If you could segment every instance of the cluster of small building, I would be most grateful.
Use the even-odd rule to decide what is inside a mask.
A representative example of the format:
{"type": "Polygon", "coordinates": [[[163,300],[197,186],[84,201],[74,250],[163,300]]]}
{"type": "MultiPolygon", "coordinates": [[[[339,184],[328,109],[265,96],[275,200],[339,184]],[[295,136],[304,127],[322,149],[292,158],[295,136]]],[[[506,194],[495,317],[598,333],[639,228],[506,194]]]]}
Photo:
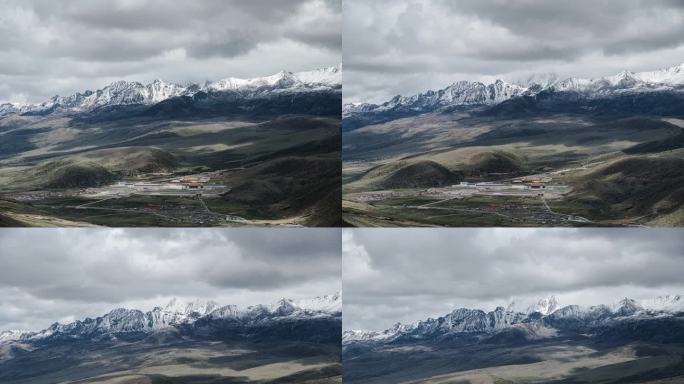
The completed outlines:
{"type": "Polygon", "coordinates": [[[225,186],[216,184],[207,184],[209,177],[189,177],[185,178],[180,178],[171,180],[167,182],[126,182],[124,181],[116,183],[118,187],[123,187],[133,189],[138,191],[157,192],[164,191],[191,190],[216,190],[225,188],[225,186]]]}
{"type": "Polygon", "coordinates": [[[204,189],[205,185],[210,179],[209,177],[205,176],[201,176],[199,177],[187,177],[175,179],[171,180],[169,183],[175,186],[181,186],[181,189],[204,189]]]}
{"type": "Polygon", "coordinates": [[[520,184],[526,185],[530,189],[545,189],[547,184],[551,182],[552,178],[547,176],[532,175],[534,176],[527,176],[515,179],[511,182],[515,185],[520,184]]]}
{"type": "Polygon", "coordinates": [[[480,182],[476,183],[466,182],[462,182],[457,185],[453,185],[452,187],[465,188],[473,188],[482,191],[493,191],[516,190],[533,190],[554,189],[558,186],[548,184],[553,178],[546,176],[524,176],[526,177],[516,178],[509,182],[480,182]]]}

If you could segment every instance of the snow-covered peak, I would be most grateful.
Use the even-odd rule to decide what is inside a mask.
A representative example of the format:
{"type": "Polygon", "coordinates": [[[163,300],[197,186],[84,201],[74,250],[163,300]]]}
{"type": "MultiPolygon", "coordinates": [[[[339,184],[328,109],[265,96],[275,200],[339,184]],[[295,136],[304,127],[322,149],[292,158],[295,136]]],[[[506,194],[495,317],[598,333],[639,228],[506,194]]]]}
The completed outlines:
{"type": "Polygon", "coordinates": [[[154,329],[159,329],[179,324],[191,323],[201,317],[210,315],[216,311],[220,310],[220,306],[214,301],[199,300],[199,299],[189,302],[183,302],[173,297],[165,307],[157,307],[146,314],[149,319],[149,326],[154,329]]]}
{"type": "Polygon", "coordinates": [[[430,112],[449,106],[494,105],[518,96],[533,96],[543,91],[576,92],[587,98],[592,98],[638,92],[649,92],[665,90],[684,91],[684,63],[665,69],[636,73],[626,70],[614,75],[590,79],[572,77],[562,79],[554,73],[534,75],[519,83],[509,83],[500,79],[488,84],[480,82],[459,81],[439,90],[431,90],[411,96],[398,95],[381,104],[346,104],[343,108],[343,118],[357,114],[395,111],[430,112]]]}
{"type": "Polygon", "coordinates": [[[216,302],[209,300],[209,301],[197,299],[191,302],[182,302],[175,298],[173,298],[164,308],[164,312],[176,314],[181,314],[186,315],[197,314],[201,316],[206,315],[219,308],[219,306],[216,302]]]}
{"type": "Polygon", "coordinates": [[[0,117],[15,114],[23,113],[31,110],[33,106],[29,104],[23,103],[17,103],[10,102],[6,103],[0,104],[0,117]]]}
{"type": "Polygon", "coordinates": [[[558,82],[560,79],[559,75],[553,72],[534,74],[530,76],[519,84],[524,87],[528,88],[534,85],[539,85],[544,88],[546,88],[558,82]]]}
{"type": "Polygon", "coordinates": [[[174,296],[163,308],[165,312],[176,313],[180,313],[184,312],[184,304],[176,298],[174,296]]]}
{"type": "Polygon", "coordinates": [[[291,299],[282,298],[269,306],[269,311],[274,314],[276,314],[280,316],[284,316],[289,315],[293,313],[299,309],[294,303],[291,299]]]}
{"type": "Polygon", "coordinates": [[[352,330],[344,331],[342,339],[343,343],[366,341],[376,342],[381,341],[391,341],[401,335],[411,331],[417,327],[419,323],[410,324],[396,323],[393,326],[383,331],[363,330],[352,330]]]}
{"type": "Polygon", "coordinates": [[[395,334],[392,334],[387,330],[383,332],[378,331],[358,330],[349,330],[343,332],[342,341],[343,343],[363,341],[384,341],[389,339],[395,334]]]}
{"type": "Polygon", "coordinates": [[[542,299],[523,312],[517,309],[519,303],[513,302],[507,307],[498,307],[493,311],[488,312],[478,309],[458,308],[443,316],[436,319],[431,318],[411,324],[398,323],[383,331],[363,330],[346,331],[343,338],[346,343],[357,342],[387,342],[405,336],[415,339],[457,333],[494,333],[513,327],[530,329],[545,328],[556,321],[570,319],[584,322],[588,325],[605,325],[607,321],[618,321],[636,319],[658,318],[664,316],[680,316],[684,311],[684,298],[680,295],[668,295],[646,300],[637,300],[625,298],[614,304],[583,307],[576,305],[561,306],[555,296],[542,299]]]}
{"type": "Polygon", "coordinates": [[[354,330],[348,330],[343,332],[342,339],[343,343],[347,342],[358,341],[368,341],[377,339],[379,335],[378,331],[354,330]]]}
{"type": "Polygon", "coordinates": [[[643,308],[636,300],[628,298],[624,298],[614,305],[611,308],[614,313],[620,316],[630,316],[635,314],[643,310],[643,308]]]}
{"type": "Polygon", "coordinates": [[[684,63],[678,65],[658,70],[641,72],[634,74],[635,77],[644,82],[654,84],[665,84],[674,86],[679,85],[684,85],[684,63]]]}
{"type": "Polygon", "coordinates": [[[543,315],[548,315],[554,312],[561,307],[555,296],[550,296],[550,297],[539,300],[535,305],[528,307],[527,313],[540,313],[543,315]]]}
{"type": "Polygon", "coordinates": [[[573,91],[591,94],[605,95],[614,92],[620,93],[638,91],[648,91],[666,89],[677,89],[684,85],[684,64],[680,64],[672,67],[652,71],[638,72],[633,72],[625,69],[614,75],[595,78],[577,78],[573,77],[544,83],[537,82],[544,89],[552,89],[564,91],[573,91]]]}
{"type": "Polygon", "coordinates": [[[20,340],[23,336],[29,333],[28,331],[18,330],[7,330],[5,331],[0,331],[0,343],[1,343],[20,340]]]}
{"type": "Polygon", "coordinates": [[[354,114],[359,113],[363,113],[370,112],[377,109],[379,105],[367,103],[345,103],[342,108],[342,117],[345,118],[354,114]]]}
{"type": "Polygon", "coordinates": [[[337,292],[330,295],[319,296],[311,299],[306,299],[296,301],[296,306],[304,310],[319,312],[335,313],[342,311],[342,297],[341,292],[337,292]]]}
{"type": "Polygon", "coordinates": [[[560,303],[554,295],[550,295],[549,297],[545,297],[537,300],[521,299],[519,298],[512,300],[506,308],[507,312],[523,313],[525,314],[540,313],[543,315],[548,315],[561,308],[560,303]]]}
{"type": "Polygon", "coordinates": [[[269,94],[285,91],[308,91],[324,89],[337,89],[341,86],[342,78],[342,64],[336,66],[295,73],[284,70],[269,76],[243,79],[234,77],[230,77],[201,85],[193,83],[182,85],[157,79],[145,85],[139,82],[121,80],[115,81],[95,91],[86,91],[68,96],[61,96],[57,95],[39,104],[22,105],[11,103],[0,104],[0,117],[20,113],[32,112],[51,113],[55,111],[83,112],[92,110],[99,107],[125,105],[152,105],[173,97],[184,96],[194,96],[198,91],[211,92],[234,91],[242,92],[244,96],[269,94]]]}
{"type": "Polygon", "coordinates": [[[305,84],[314,85],[318,85],[337,86],[342,84],[342,64],[334,66],[296,73],[295,76],[298,80],[305,84]]]}
{"type": "Polygon", "coordinates": [[[659,296],[655,298],[641,301],[640,305],[647,310],[665,312],[673,313],[677,313],[684,312],[684,298],[680,295],[668,295],[664,296],[659,296]]]}
{"type": "Polygon", "coordinates": [[[239,78],[231,77],[209,83],[203,89],[213,91],[222,91],[229,90],[238,91],[253,90],[263,88],[277,88],[288,89],[292,88],[333,87],[341,85],[342,79],[342,66],[340,65],[308,71],[295,73],[284,70],[269,76],[243,79],[239,78]]]}
{"type": "Polygon", "coordinates": [[[254,89],[264,87],[274,87],[280,85],[288,85],[285,83],[290,83],[294,80],[291,72],[282,71],[273,75],[269,76],[253,78],[247,78],[247,79],[231,77],[220,80],[210,83],[204,87],[206,90],[213,91],[238,90],[243,90],[254,89]]]}
{"type": "Polygon", "coordinates": [[[342,313],[342,301],[341,292],[336,293],[307,299],[294,300],[283,298],[268,306],[259,305],[259,306],[248,307],[246,313],[269,313],[284,316],[306,314],[325,314],[325,315],[342,313]]]}
{"type": "MultiPolygon", "coordinates": [[[[602,304],[586,308],[577,305],[571,307],[575,307],[574,311],[580,313],[598,313],[596,312],[608,313],[620,316],[647,315],[675,315],[680,313],[684,313],[684,297],[681,295],[666,295],[647,299],[638,300],[626,297],[612,304],[602,304]]],[[[562,307],[556,311],[564,310],[570,307],[562,307]]]]}
{"type": "Polygon", "coordinates": [[[431,90],[411,96],[396,95],[386,102],[379,105],[362,103],[353,105],[348,103],[343,109],[343,118],[355,113],[378,112],[393,110],[405,110],[414,111],[433,110],[448,106],[461,105],[493,105],[522,94],[527,90],[523,87],[499,79],[489,85],[479,82],[459,81],[436,91],[431,90]]]}
{"type": "Polygon", "coordinates": [[[158,306],[147,312],[135,309],[121,308],[114,309],[103,315],[96,318],[88,318],[65,324],[55,323],[48,328],[39,332],[16,331],[0,331],[0,343],[23,339],[37,340],[60,334],[70,335],[76,337],[87,337],[100,334],[114,334],[124,332],[151,332],[175,326],[186,324],[191,324],[202,318],[214,320],[225,319],[233,319],[248,323],[252,322],[277,321],[281,319],[303,319],[317,317],[339,316],[341,309],[341,293],[334,294],[296,301],[285,298],[279,300],[269,305],[257,305],[241,308],[235,305],[219,306],[216,302],[209,300],[197,300],[186,302],[173,298],[164,306],[158,306]]]}
{"type": "Polygon", "coordinates": [[[151,103],[156,103],[167,99],[173,97],[180,96],[186,92],[186,88],[174,83],[167,83],[159,79],[155,79],[152,83],[148,84],[144,87],[144,95],[146,102],[151,103]]]}

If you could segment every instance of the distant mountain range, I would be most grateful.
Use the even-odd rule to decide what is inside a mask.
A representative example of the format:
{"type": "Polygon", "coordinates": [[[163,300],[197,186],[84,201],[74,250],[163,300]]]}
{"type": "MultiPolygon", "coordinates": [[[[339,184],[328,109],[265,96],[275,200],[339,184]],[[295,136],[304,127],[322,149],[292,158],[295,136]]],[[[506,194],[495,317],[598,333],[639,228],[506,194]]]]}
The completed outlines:
{"type": "MultiPolygon", "coordinates": [[[[199,300],[192,302],[184,303],[174,299],[164,306],[145,312],[135,309],[117,308],[102,316],[75,321],[67,324],[55,323],[41,331],[22,331],[10,330],[0,332],[0,346],[16,343],[33,344],[56,342],[67,340],[94,340],[112,338],[138,338],[164,331],[176,330],[188,335],[202,334],[206,336],[211,333],[207,329],[219,329],[226,334],[232,330],[235,334],[228,337],[243,337],[263,333],[263,329],[275,327],[286,323],[290,329],[292,323],[320,320],[341,321],[341,294],[337,293],[304,300],[282,299],[273,304],[249,306],[244,308],[233,305],[220,306],[216,302],[199,300]]],[[[305,335],[305,339],[315,334],[315,328],[311,328],[311,335],[305,335]]]]}
{"type": "Polygon", "coordinates": [[[407,324],[398,323],[388,329],[381,331],[352,330],[343,332],[343,344],[378,344],[412,342],[438,342],[462,335],[484,334],[492,337],[498,334],[515,332],[530,340],[551,337],[566,332],[598,336],[627,324],[634,334],[629,336],[639,337],[635,323],[673,319],[684,322],[684,296],[674,295],[639,301],[626,298],[615,304],[586,307],[575,305],[561,306],[553,295],[523,310],[517,308],[516,303],[487,312],[479,309],[458,308],[443,316],[407,324]]]}
{"type": "Polygon", "coordinates": [[[203,99],[211,95],[222,94],[224,100],[265,98],[278,95],[292,95],[300,93],[340,90],[342,81],[342,64],[335,66],[296,73],[285,71],[269,76],[245,79],[231,77],[212,82],[182,85],[174,83],[168,83],[158,79],[148,84],[125,81],[117,81],[95,91],[88,90],[67,96],[57,96],[38,104],[5,103],[0,105],[0,117],[19,114],[40,115],[55,113],[81,113],[93,111],[99,108],[136,105],[151,106],[175,98],[188,98],[203,99]],[[232,96],[227,99],[226,95],[232,96]]]}
{"type": "MultiPolygon", "coordinates": [[[[456,107],[492,107],[520,100],[508,107],[492,110],[496,112],[525,109],[543,102],[548,103],[549,98],[566,103],[591,103],[581,107],[585,110],[595,108],[596,100],[641,94],[655,94],[676,92],[680,93],[684,91],[684,63],[673,67],[652,71],[634,73],[626,70],[615,75],[592,79],[574,78],[562,79],[553,74],[532,76],[525,83],[509,83],[500,79],[490,84],[480,82],[460,81],[438,90],[432,90],[412,96],[404,96],[398,95],[387,101],[380,104],[365,103],[347,104],[343,105],[343,117],[346,121],[345,128],[350,129],[395,118],[436,111],[447,111],[456,107]]],[[[650,112],[659,112],[651,107],[650,112]]]]}

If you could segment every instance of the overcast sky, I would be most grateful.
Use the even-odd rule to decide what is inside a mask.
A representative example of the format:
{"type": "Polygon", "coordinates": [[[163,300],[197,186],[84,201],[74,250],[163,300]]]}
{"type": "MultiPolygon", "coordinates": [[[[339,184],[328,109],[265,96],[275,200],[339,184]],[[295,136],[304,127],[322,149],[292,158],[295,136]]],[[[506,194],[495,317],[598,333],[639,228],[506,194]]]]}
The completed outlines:
{"type": "Polygon", "coordinates": [[[199,0],[193,1],[171,0],[0,0],[0,101],[40,102],[56,94],[67,95],[79,91],[100,88],[118,79],[148,82],[156,78],[177,82],[214,80],[227,77],[253,77],[273,74],[283,69],[298,71],[333,65],[341,62],[341,0],[199,0]]]}
{"type": "Polygon", "coordinates": [[[460,307],[492,310],[497,306],[506,306],[513,301],[523,310],[540,299],[554,294],[562,305],[577,305],[613,304],[624,298],[645,299],[667,294],[684,294],[684,237],[679,229],[436,229],[365,229],[345,230],[343,234],[343,285],[344,291],[343,326],[345,330],[356,329],[383,330],[398,322],[411,322],[440,316],[460,307]]]}
{"type": "Polygon", "coordinates": [[[561,76],[596,77],[615,74],[624,69],[635,71],[650,70],[681,64],[684,60],[684,0],[588,0],[566,1],[531,0],[344,0],[343,49],[345,67],[344,90],[345,102],[382,102],[397,94],[405,95],[441,88],[458,80],[473,80],[491,82],[497,78],[512,81],[526,80],[531,74],[555,72],[561,76]]]}
{"type": "Polygon", "coordinates": [[[40,330],[56,321],[65,322],[102,315],[119,306],[146,310],[165,305],[173,296],[183,300],[212,299],[223,305],[232,304],[242,305],[269,304],[283,297],[297,299],[334,293],[341,289],[340,232],[334,229],[140,229],[131,230],[113,229],[5,229],[0,232],[0,330],[15,329],[40,330]]]}

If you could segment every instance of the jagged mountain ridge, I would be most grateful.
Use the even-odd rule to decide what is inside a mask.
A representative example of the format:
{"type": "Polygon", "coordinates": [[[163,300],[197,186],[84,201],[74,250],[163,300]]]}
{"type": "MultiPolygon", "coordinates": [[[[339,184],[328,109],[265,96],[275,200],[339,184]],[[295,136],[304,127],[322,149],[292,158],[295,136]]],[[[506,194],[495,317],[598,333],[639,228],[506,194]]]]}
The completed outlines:
{"type": "Polygon", "coordinates": [[[398,95],[388,101],[378,105],[366,103],[356,104],[344,104],[343,109],[343,118],[358,114],[373,112],[378,113],[400,109],[415,111],[426,111],[454,105],[491,105],[527,93],[527,88],[505,82],[501,79],[495,82],[487,85],[480,82],[459,81],[436,91],[430,90],[424,93],[406,97],[398,95]]]}
{"type": "Polygon", "coordinates": [[[398,340],[412,340],[427,339],[449,335],[483,333],[491,334],[508,329],[525,327],[529,331],[539,334],[555,334],[555,328],[571,324],[575,327],[590,328],[604,326],[622,321],[668,317],[684,314],[684,297],[680,295],[669,295],[641,301],[626,298],[612,305],[599,305],[586,308],[576,305],[560,306],[554,296],[540,300],[537,305],[530,306],[526,311],[517,310],[513,303],[506,308],[500,306],[489,312],[478,309],[460,308],[436,319],[431,318],[409,324],[398,323],[383,331],[350,330],[343,333],[343,344],[349,344],[357,342],[368,343],[386,343],[398,340]]]}
{"type": "Polygon", "coordinates": [[[150,333],[173,327],[191,325],[198,321],[230,320],[247,326],[256,326],[296,319],[315,319],[341,316],[341,293],[301,300],[281,299],[269,305],[258,305],[243,307],[233,305],[219,306],[216,302],[199,300],[187,303],[172,299],[167,305],[145,312],[136,309],[118,308],[98,317],[79,320],[67,324],[55,323],[45,329],[37,332],[25,331],[0,331],[0,343],[41,341],[56,338],[70,338],[79,339],[129,333],[150,333]]]}
{"type": "Polygon", "coordinates": [[[381,104],[364,103],[352,104],[347,103],[343,107],[343,119],[372,113],[379,114],[389,112],[428,112],[447,107],[484,105],[491,106],[522,96],[534,96],[543,92],[564,92],[574,94],[578,97],[590,99],[637,93],[660,91],[684,91],[684,63],[675,66],[663,69],[636,73],[625,70],[616,75],[592,79],[574,78],[561,79],[552,74],[533,76],[521,84],[509,83],[500,79],[488,85],[481,82],[459,81],[437,91],[432,90],[408,97],[398,95],[381,104]]]}
{"type": "Polygon", "coordinates": [[[213,82],[207,82],[201,85],[193,83],[186,85],[165,82],[159,79],[147,84],[122,80],[114,82],[96,91],[86,91],[67,96],[61,96],[57,95],[48,100],[38,104],[5,103],[0,105],[0,117],[9,115],[30,113],[39,114],[46,114],[56,112],[69,112],[74,113],[90,111],[100,107],[134,105],[153,105],[175,97],[188,96],[193,96],[201,92],[208,93],[234,93],[244,98],[262,97],[274,94],[291,93],[337,89],[341,88],[342,64],[334,66],[296,73],[285,71],[269,76],[245,79],[231,77],[213,82]]]}

